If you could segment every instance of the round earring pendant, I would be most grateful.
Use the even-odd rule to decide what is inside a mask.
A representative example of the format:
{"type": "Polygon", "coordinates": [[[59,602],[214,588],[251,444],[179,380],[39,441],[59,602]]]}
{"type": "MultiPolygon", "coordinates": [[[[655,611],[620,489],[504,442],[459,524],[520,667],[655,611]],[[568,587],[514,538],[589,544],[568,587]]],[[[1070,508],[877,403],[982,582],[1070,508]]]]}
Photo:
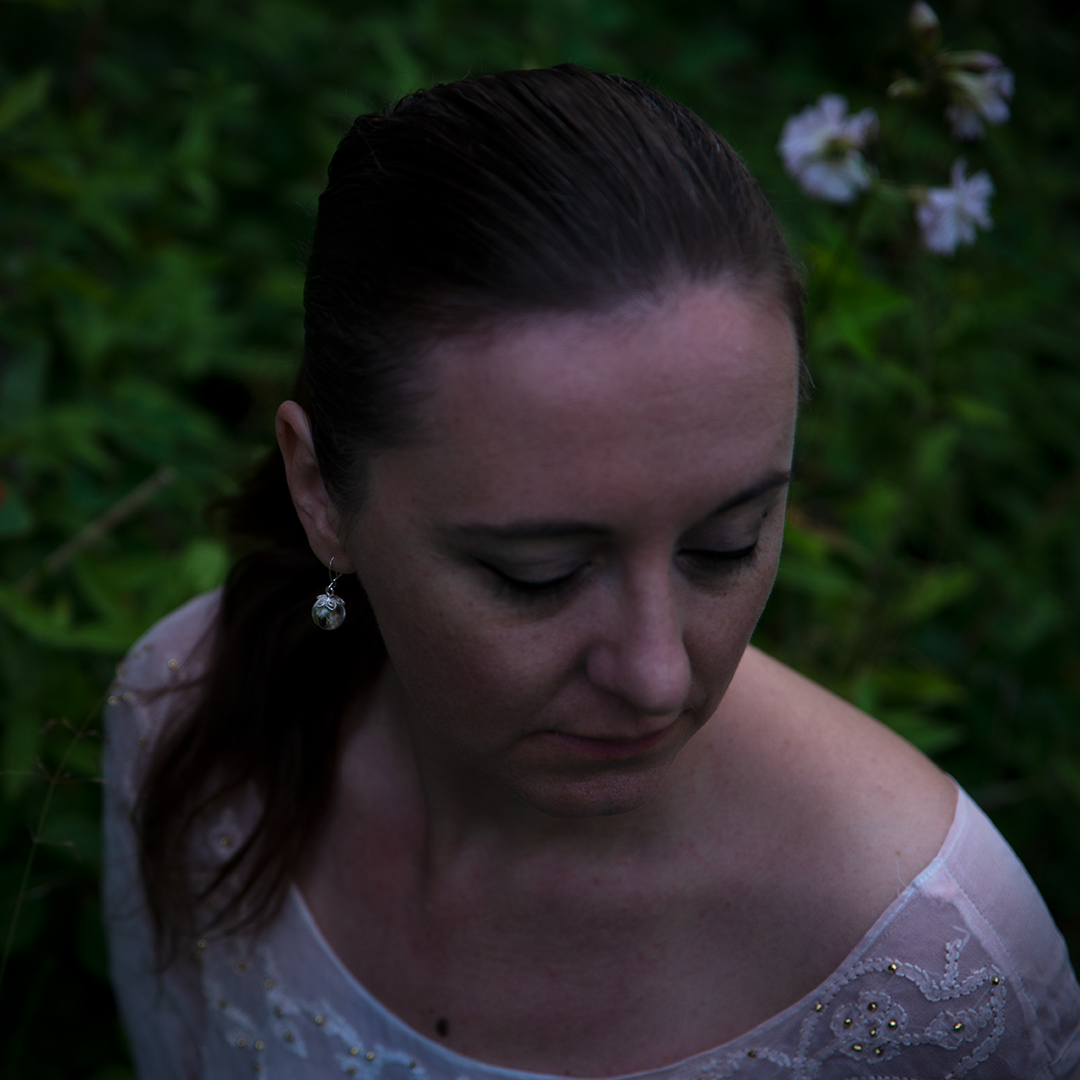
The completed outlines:
{"type": "Polygon", "coordinates": [[[318,596],[311,609],[312,619],[317,626],[325,630],[334,630],[340,627],[344,621],[346,616],[345,602],[340,596],[325,593],[318,596]]]}

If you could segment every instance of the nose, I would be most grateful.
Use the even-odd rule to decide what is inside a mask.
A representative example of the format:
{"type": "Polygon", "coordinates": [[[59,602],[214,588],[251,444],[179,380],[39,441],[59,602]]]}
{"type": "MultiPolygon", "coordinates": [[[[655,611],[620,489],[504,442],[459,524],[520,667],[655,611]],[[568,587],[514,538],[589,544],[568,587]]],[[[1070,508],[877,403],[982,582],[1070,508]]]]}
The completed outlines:
{"type": "Polygon", "coordinates": [[[587,675],[593,684],[618,697],[638,713],[658,716],[675,714],[683,708],[690,693],[692,674],[669,570],[667,564],[642,580],[626,582],[621,588],[601,634],[588,653],[586,661],[587,675]]]}

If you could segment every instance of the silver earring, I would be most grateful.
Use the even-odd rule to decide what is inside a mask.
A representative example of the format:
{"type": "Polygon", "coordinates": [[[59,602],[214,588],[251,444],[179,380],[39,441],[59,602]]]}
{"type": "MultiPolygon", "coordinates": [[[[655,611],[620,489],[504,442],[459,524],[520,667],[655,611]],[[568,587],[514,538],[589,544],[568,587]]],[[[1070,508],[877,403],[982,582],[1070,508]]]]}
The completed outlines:
{"type": "Polygon", "coordinates": [[[325,592],[317,597],[311,609],[312,619],[317,626],[325,630],[334,630],[340,627],[346,618],[346,609],[344,600],[333,592],[337,580],[341,577],[341,573],[334,573],[332,569],[333,559],[332,557],[328,569],[330,582],[325,592]]]}

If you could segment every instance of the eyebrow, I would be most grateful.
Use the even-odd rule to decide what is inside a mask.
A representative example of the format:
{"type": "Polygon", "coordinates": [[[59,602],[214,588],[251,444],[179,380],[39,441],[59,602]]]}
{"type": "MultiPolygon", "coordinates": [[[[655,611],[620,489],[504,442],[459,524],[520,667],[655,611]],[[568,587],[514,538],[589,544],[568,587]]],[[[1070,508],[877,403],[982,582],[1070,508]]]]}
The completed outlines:
{"type": "MultiPolygon", "coordinates": [[[[612,532],[609,528],[586,522],[574,521],[527,520],[506,525],[468,524],[452,527],[455,534],[470,537],[513,541],[554,538],[607,536],[612,532]]],[[[753,501],[763,495],[789,483],[793,474],[788,470],[771,472],[758,481],[737,493],[709,513],[703,520],[714,518],[753,501]]]]}

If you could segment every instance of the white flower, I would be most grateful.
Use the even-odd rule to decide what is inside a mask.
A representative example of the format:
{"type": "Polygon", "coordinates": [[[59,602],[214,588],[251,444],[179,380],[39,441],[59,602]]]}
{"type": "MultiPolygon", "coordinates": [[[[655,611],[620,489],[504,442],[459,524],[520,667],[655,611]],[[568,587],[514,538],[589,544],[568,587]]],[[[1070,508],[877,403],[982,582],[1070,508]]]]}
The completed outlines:
{"type": "Polygon", "coordinates": [[[984,137],[986,133],[983,121],[995,125],[1003,124],[1011,117],[1007,102],[1013,95],[1015,88],[1014,75],[996,55],[986,52],[977,51],[947,55],[944,78],[953,102],[945,109],[945,117],[951,123],[954,138],[968,140],[984,137]]]}
{"type": "Polygon", "coordinates": [[[871,184],[871,172],[860,152],[877,132],[878,120],[875,112],[868,108],[852,116],[847,116],[847,100],[839,94],[823,94],[815,105],[808,106],[785,122],[777,149],[788,172],[811,194],[834,203],[847,203],[871,184]]]}
{"type": "Polygon", "coordinates": [[[953,163],[950,173],[950,186],[946,188],[930,188],[914,211],[925,247],[934,253],[952,255],[959,245],[975,243],[976,225],[986,230],[992,228],[992,221],[989,215],[989,201],[994,192],[994,185],[984,169],[965,179],[966,161],[960,157],[953,163]]]}

